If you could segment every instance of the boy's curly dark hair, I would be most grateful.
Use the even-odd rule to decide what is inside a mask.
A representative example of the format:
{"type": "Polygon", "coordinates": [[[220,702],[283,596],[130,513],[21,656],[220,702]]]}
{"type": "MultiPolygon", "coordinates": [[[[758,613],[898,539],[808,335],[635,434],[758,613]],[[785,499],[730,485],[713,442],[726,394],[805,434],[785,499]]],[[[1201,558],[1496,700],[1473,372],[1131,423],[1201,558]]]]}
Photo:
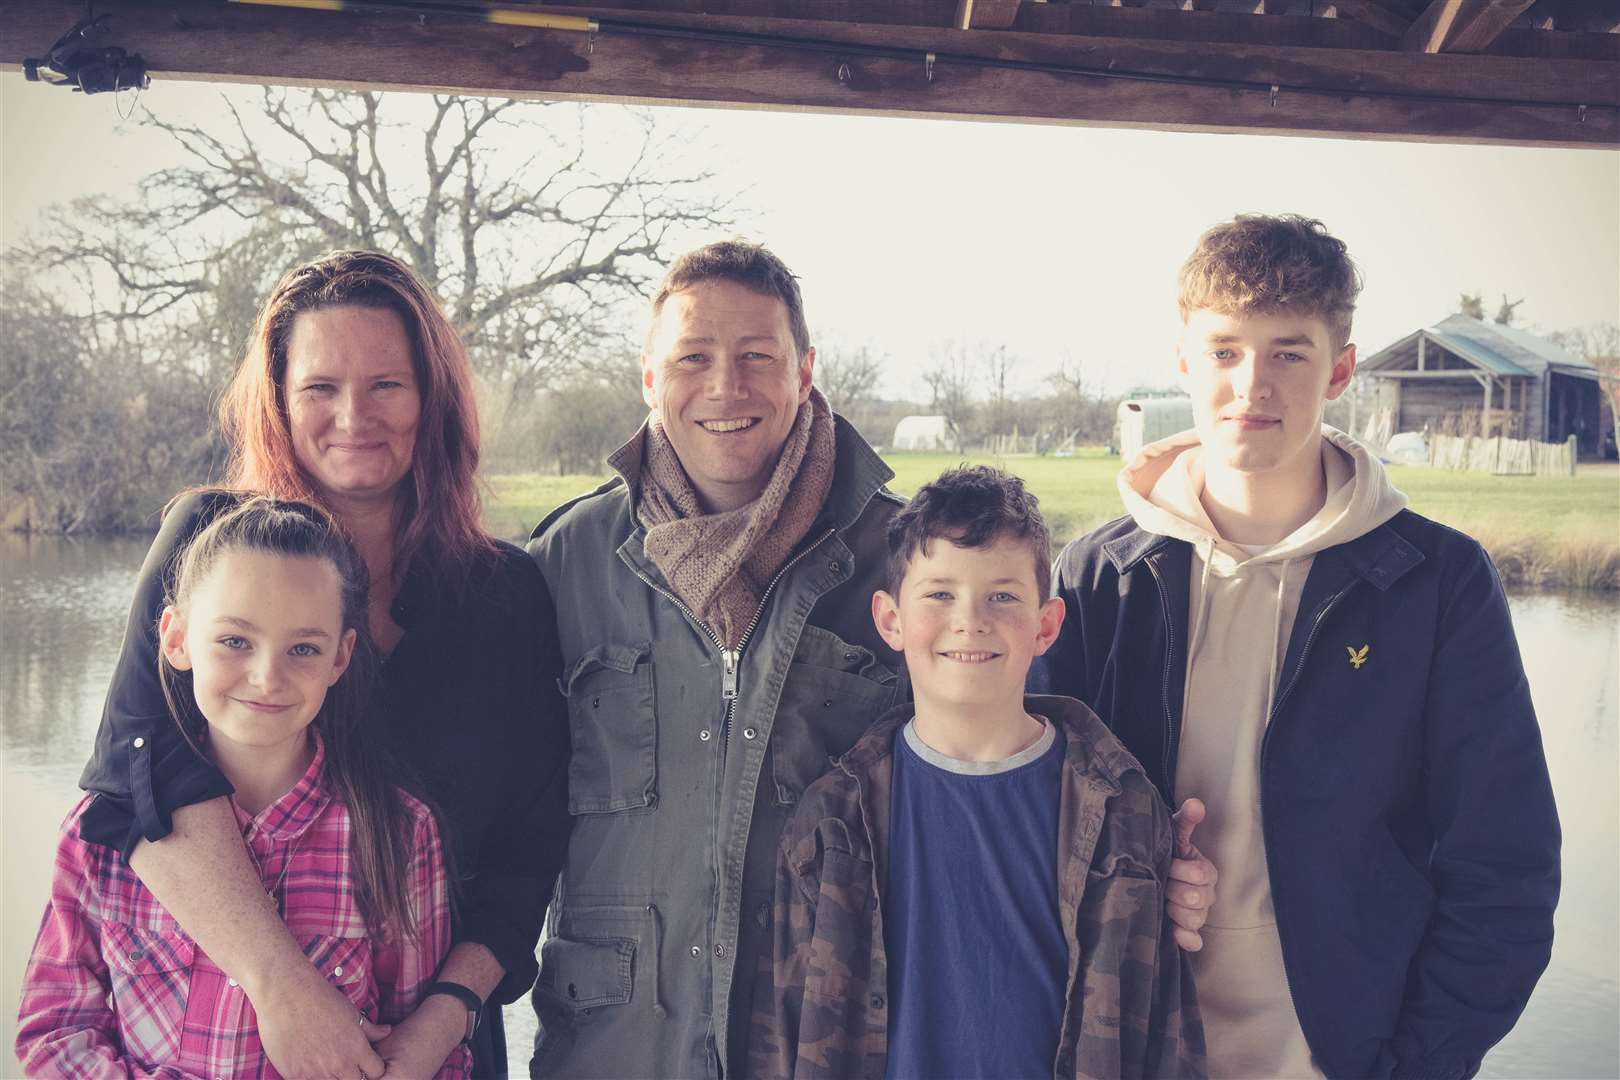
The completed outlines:
{"type": "Polygon", "coordinates": [[[962,547],[983,549],[1006,537],[1026,543],[1033,560],[1040,601],[1047,600],[1051,586],[1051,547],[1049,534],[1036,498],[1018,477],[989,466],[964,466],[949,470],[920,488],[908,504],[891,521],[887,529],[888,558],[886,579],[889,593],[897,596],[908,565],[915,552],[926,552],[929,542],[940,537],[962,547]]]}

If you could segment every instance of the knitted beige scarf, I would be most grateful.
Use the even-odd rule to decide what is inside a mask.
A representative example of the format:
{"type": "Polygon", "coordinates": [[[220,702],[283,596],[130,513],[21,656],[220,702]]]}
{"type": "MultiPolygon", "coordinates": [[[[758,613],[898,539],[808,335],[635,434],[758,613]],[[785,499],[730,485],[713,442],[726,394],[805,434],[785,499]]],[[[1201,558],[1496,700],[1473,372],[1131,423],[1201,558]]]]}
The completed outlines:
{"type": "Polygon", "coordinates": [[[757,499],[735,510],[706,515],[674,449],[656,415],[649,421],[643,452],[638,520],[647,529],[644,550],[680,597],[728,649],[739,645],[770,581],[814,523],[831,488],[835,459],[835,436],[831,410],[824,396],[813,387],[808,400],[800,407],[768,484],[757,499]]]}

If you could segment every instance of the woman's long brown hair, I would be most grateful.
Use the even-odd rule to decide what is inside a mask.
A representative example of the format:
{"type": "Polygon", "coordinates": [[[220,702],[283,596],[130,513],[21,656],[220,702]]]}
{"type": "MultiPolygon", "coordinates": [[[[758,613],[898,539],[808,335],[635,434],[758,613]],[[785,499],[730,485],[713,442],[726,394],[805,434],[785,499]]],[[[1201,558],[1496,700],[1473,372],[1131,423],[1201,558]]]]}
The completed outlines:
{"type": "Polygon", "coordinates": [[[366,251],[336,251],[288,271],[274,287],[257,320],[248,349],[220,403],[219,420],[230,450],[227,485],[233,489],[265,494],[275,498],[321,504],[321,495],[311,477],[298,465],[292,442],[285,386],[288,341],[299,314],[345,304],[393,311],[403,320],[410,341],[421,403],[411,470],[403,485],[400,533],[395,544],[394,565],[406,573],[413,569],[431,575],[451,592],[463,585],[472,567],[495,551],[482,526],[478,477],[480,436],[469,365],[462,341],[423,282],[409,267],[387,255],[366,251]]]}
{"type": "MultiPolygon", "coordinates": [[[[178,557],[167,603],[184,615],[192,593],[229,551],[249,551],[328,561],[339,577],[342,628],[356,630],[356,641],[349,667],[329,690],[312,724],[325,746],[323,781],[349,810],[350,850],[357,901],[363,918],[374,932],[397,932],[406,939],[415,939],[416,927],[407,889],[408,872],[414,855],[412,825],[394,782],[399,775],[377,712],[377,662],[367,629],[368,569],[336,523],[324,511],[299,503],[256,496],[221,514],[194,537],[178,557]]],[[[208,724],[196,705],[190,672],[175,670],[159,650],[159,666],[165,699],[181,731],[197,750],[206,753],[208,724]]]]}

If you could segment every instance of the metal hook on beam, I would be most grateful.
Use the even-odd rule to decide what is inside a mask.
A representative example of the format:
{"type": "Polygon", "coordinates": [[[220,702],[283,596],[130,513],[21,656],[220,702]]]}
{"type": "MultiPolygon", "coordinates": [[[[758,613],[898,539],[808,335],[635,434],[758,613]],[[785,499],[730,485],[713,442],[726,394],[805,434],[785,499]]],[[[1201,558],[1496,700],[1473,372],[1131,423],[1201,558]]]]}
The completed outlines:
{"type": "Polygon", "coordinates": [[[936,54],[932,52],[925,53],[925,73],[926,81],[930,83],[934,80],[934,70],[936,59],[936,54]]]}

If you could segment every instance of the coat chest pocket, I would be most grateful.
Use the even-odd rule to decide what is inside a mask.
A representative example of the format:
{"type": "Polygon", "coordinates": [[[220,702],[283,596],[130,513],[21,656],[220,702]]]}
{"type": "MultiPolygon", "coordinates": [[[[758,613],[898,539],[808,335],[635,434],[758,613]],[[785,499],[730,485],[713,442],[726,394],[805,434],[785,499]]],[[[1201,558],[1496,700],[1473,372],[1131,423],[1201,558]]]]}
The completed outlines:
{"type": "Polygon", "coordinates": [[[809,625],[803,631],[781,695],[771,735],[772,768],[778,806],[796,804],[806,788],[831,767],[831,759],[844,754],[880,715],[904,697],[904,681],[865,647],[844,642],[833,633],[809,625]]]}
{"type": "Polygon", "coordinates": [[[598,645],[581,655],[566,673],[561,686],[568,699],[572,746],[569,770],[569,812],[574,815],[606,813],[649,807],[656,803],[656,736],[654,672],[648,643],[598,645]]]}

